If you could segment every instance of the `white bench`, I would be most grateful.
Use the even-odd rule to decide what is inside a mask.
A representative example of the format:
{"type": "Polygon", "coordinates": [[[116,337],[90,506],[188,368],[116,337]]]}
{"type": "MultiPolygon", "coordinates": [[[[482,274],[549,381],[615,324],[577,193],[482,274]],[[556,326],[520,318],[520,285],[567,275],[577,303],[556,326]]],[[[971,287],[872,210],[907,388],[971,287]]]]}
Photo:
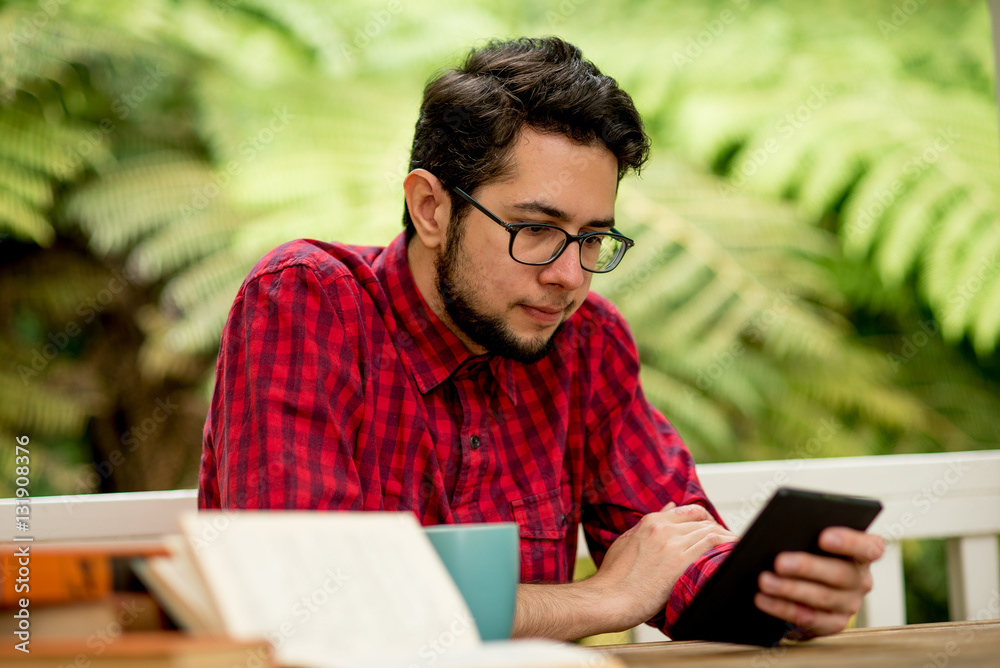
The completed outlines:
{"type": "MultiPolygon", "coordinates": [[[[900,543],[904,539],[947,539],[950,616],[957,620],[1000,618],[1000,564],[997,537],[1000,532],[1000,451],[971,452],[774,461],[702,465],[697,469],[705,489],[730,527],[739,533],[777,486],[791,486],[880,498],[885,508],[871,529],[887,539],[886,555],[872,567],[876,588],[866,600],[859,622],[865,626],[905,625],[904,587],[900,543]]],[[[196,490],[171,491],[33,498],[31,504],[31,525],[36,541],[150,538],[177,531],[177,515],[196,506],[196,490]]],[[[15,527],[14,499],[1,499],[0,504],[0,526],[15,527]]],[[[653,628],[640,627],[636,640],[663,638],[653,628]]]]}
{"type": "MultiPolygon", "coordinates": [[[[886,553],[872,567],[874,589],[866,599],[857,623],[869,627],[902,625],[906,623],[901,539],[946,539],[949,610],[953,620],[1000,618],[1000,562],[997,537],[1000,532],[1000,451],[967,452],[770,461],[701,465],[697,469],[705,491],[732,530],[740,534],[775,489],[781,485],[878,498],[885,507],[870,529],[886,539],[886,553]]],[[[635,640],[662,640],[664,636],[649,626],[635,628],[635,640]]]]}

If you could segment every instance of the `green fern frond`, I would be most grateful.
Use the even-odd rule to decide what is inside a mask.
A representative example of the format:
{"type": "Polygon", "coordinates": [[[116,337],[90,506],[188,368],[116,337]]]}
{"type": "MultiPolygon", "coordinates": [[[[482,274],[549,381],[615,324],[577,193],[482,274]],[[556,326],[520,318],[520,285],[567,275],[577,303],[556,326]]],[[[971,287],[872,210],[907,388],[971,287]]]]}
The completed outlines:
{"type": "Polygon", "coordinates": [[[976,352],[985,357],[991,353],[996,347],[996,341],[1000,340],[1000,280],[993,280],[977,295],[976,304],[976,315],[972,327],[973,333],[972,342],[976,352]]]}
{"type": "Polygon", "coordinates": [[[202,353],[213,350],[218,346],[219,337],[246,272],[235,274],[236,278],[228,282],[220,281],[206,299],[187,309],[184,316],[170,326],[163,339],[163,346],[170,351],[191,354],[202,353]]]}
{"type": "Polygon", "coordinates": [[[86,166],[103,164],[111,158],[102,133],[91,134],[86,129],[48,123],[8,107],[0,110],[0,135],[5,138],[0,144],[0,157],[17,164],[59,180],[70,180],[86,166]]]}
{"type": "MultiPolygon", "coordinates": [[[[935,243],[931,244],[920,280],[920,289],[936,313],[946,314],[949,295],[953,290],[953,272],[966,252],[966,248],[970,241],[980,238],[985,230],[993,224],[992,218],[988,213],[988,203],[981,197],[967,191],[963,191],[958,194],[958,201],[949,213],[949,224],[940,229],[935,243]]],[[[961,331],[961,321],[957,325],[961,331]]]]}
{"type": "MultiPolygon", "coordinates": [[[[734,188],[794,201],[800,213],[815,224],[836,224],[845,250],[852,259],[873,258],[885,289],[892,289],[914,274],[929,305],[944,319],[943,301],[962,285],[965,259],[978,251],[965,247],[989,245],[989,236],[977,221],[983,216],[994,221],[1000,216],[995,194],[1000,185],[995,102],[989,82],[991,64],[972,54],[938,56],[920,48],[921,40],[870,39],[874,23],[859,16],[828,16],[790,28],[762,10],[747,13],[747,21],[771,24],[773,40],[742,45],[768,65],[764,75],[754,66],[755,80],[744,85],[729,80],[709,48],[674,90],[672,115],[664,119],[671,141],[706,168],[724,170],[734,188]],[[851,54],[831,68],[829,34],[839,24],[836,49],[851,54]],[[797,68],[786,72],[781,54],[794,52],[797,68]],[[944,77],[944,72],[960,72],[959,61],[968,67],[955,82],[944,77]],[[882,72],[886,85],[870,71],[882,72]],[[767,102],[758,105],[763,90],[767,102]],[[858,44],[857,53],[845,44],[858,44]],[[980,207],[978,216],[969,201],[980,207]]],[[[990,350],[978,321],[967,308],[949,327],[949,335],[978,337],[977,350],[990,350]]],[[[982,28],[970,20],[954,27],[963,34],[963,49],[989,43],[982,28]]],[[[736,30],[731,43],[747,37],[744,31],[736,30]]],[[[963,12],[940,14],[945,23],[963,12]]],[[[818,17],[826,12],[818,7],[812,10],[818,17]]]]}
{"type": "Polygon", "coordinates": [[[231,302],[235,296],[235,290],[229,290],[234,283],[238,286],[246,275],[252,263],[235,253],[219,253],[206,258],[166,284],[161,298],[162,302],[183,313],[193,310],[222,291],[227,293],[231,302]]]}
{"type": "Polygon", "coordinates": [[[888,287],[899,286],[919,260],[929,239],[934,239],[942,217],[947,215],[949,207],[957,202],[963,191],[952,182],[938,178],[936,174],[925,174],[899,195],[899,203],[887,211],[882,220],[883,238],[875,254],[876,266],[888,287]]]}
{"type": "Polygon", "coordinates": [[[968,321],[975,319],[978,312],[976,307],[984,290],[991,291],[991,285],[1000,281],[1000,267],[997,262],[1000,255],[1000,229],[997,228],[995,220],[988,220],[989,227],[983,230],[975,245],[968,244],[962,258],[958,262],[958,268],[941,319],[942,331],[947,341],[956,341],[966,329],[968,321]]]}
{"type": "Polygon", "coordinates": [[[6,191],[12,195],[24,201],[36,210],[49,209],[53,203],[53,196],[52,187],[49,181],[45,176],[10,161],[0,158],[0,191],[6,191]]]}
{"type": "Polygon", "coordinates": [[[187,214],[191,215],[212,204],[215,197],[224,196],[224,190],[212,180],[211,170],[205,163],[182,154],[168,152],[141,156],[129,161],[124,161],[113,171],[106,172],[101,179],[75,192],[66,205],[66,215],[77,221],[88,234],[93,248],[98,254],[121,253],[141,238],[169,222],[187,214]]]}
{"type": "Polygon", "coordinates": [[[42,387],[36,382],[24,382],[21,376],[0,372],[0,424],[38,438],[52,436],[78,438],[82,436],[88,420],[93,413],[93,406],[71,393],[55,391],[50,386],[42,387]]]}
{"type": "Polygon", "coordinates": [[[700,289],[712,279],[712,274],[698,258],[654,234],[641,232],[633,235],[638,249],[647,249],[647,255],[640,261],[627,256],[623,262],[621,275],[604,277],[595,287],[616,302],[627,303],[637,322],[654,322],[655,318],[644,318],[641,314],[658,314],[666,312],[687,296],[700,289]],[[656,290],[643,289],[648,285],[658,286],[656,290]]]}
{"type": "Polygon", "coordinates": [[[20,239],[34,242],[41,246],[50,246],[54,239],[56,233],[49,222],[32,207],[22,199],[17,197],[7,190],[0,188],[0,231],[6,231],[20,239]]]}
{"type": "Polygon", "coordinates": [[[860,260],[871,253],[882,230],[879,221],[897,202],[898,194],[903,191],[906,182],[913,178],[904,169],[913,156],[908,150],[898,147],[869,168],[864,177],[851,191],[842,211],[841,236],[844,249],[849,258],[860,260]]]}
{"type": "Polygon", "coordinates": [[[59,330],[63,329],[69,322],[81,320],[91,300],[95,299],[102,290],[107,288],[112,277],[103,267],[95,268],[95,263],[87,258],[57,245],[40,253],[29,262],[13,263],[0,267],[0,311],[15,315],[29,313],[41,320],[45,328],[59,330]]]}
{"type": "MultiPolygon", "coordinates": [[[[697,341],[714,328],[719,320],[738,298],[730,287],[717,280],[711,280],[707,286],[691,296],[686,301],[670,311],[663,319],[663,327],[679,340],[688,341],[697,341]]],[[[742,322],[738,322],[735,327],[731,327],[730,338],[742,328],[742,322]]]]}
{"type": "Polygon", "coordinates": [[[145,238],[134,247],[128,257],[128,269],[142,280],[148,282],[163,279],[176,274],[206,257],[227,247],[236,231],[243,222],[242,217],[231,209],[219,207],[194,213],[191,217],[177,220],[145,238]]]}
{"type": "Polygon", "coordinates": [[[719,407],[717,403],[706,398],[689,386],[679,383],[670,376],[645,364],[640,375],[645,393],[653,404],[661,407],[671,418],[671,422],[685,440],[711,450],[713,445],[733,443],[735,436],[729,418],[719,407]]]}
{"type": "MultiPolygon", "coordinates": [[[[830,304],[804,302],[801,296],[837,295],[830,276],[815,261],[816,254],[833,262],[837,256],[835,238],[822,231],[795,222],[787,207],[768,224],[754,223],[775,206],[715,188],[715,206],[688,207],[700,215],[692,219],[680,215],[691,192],[705,185],[699,179],[678,174],[676,165],[669,164],[645,173],[640,190],[623,187],[618,205],[643,253],[618,278],[611,274],[595,285],[614,300],[631,324],[644,362],[644,374],[662,374],[675,378],[674,398],[656,397],[682,413],[694,399],[715,404],[717,411],[736,423],[751,418],[770,440],[781,434],[807,441],[816,430],[816,422],[833,415],[862,416],[863,424],[896,430],[923,428],[921,404],[887,383],[887,361],[860,347],[845,345],[851,332],[844,318],[831,310],[830,304]],[[798,284],[799,265],[810,266],[815,290],[798,284]],[[796,416],[787,414],[791,394],[803,405],[796,416]]],[[[714,453],[732,452],[733,442],[700,442],[696,426],[685,425],[696,447],[714,453]]],[[[844,449],[850,442],[845,438],[834,447],[844,449]]],[[[838,295],[830,303],[843,304],[838,295]]]]}

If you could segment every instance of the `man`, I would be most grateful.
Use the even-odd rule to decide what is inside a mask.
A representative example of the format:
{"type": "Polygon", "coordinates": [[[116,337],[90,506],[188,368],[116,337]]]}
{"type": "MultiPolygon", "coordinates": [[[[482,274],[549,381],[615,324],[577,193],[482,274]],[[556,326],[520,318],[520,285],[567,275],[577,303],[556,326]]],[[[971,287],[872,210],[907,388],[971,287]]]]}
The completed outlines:
{"type": "MultiPolygon", "coordinates": [[[[690,454],[667,420],[647,402],[638,381],[639,361],[629,329],[609,301],[588,292],[593,272],[611,271],[632,244],[613,227],[617,185],[627,170],[639,171],[650,144],[630,98],[567,43],[550,38],[491,43],[427,85],[415,133],[410,172],[404,180],[406,231],[383,250],[301,240],[281,246],[257,263],[238,294],[223,333],[215,391],[205,429],[199,500],[200,507],[412,510],[423,523],[515,521],[520,525],[523,583],[519,588],[514,633],[567,639],[624,629],[647,620],[666,630],[730,550],[734,540],[698,484],[690,454]],[[600,570],[585,582],[570,583],[580,523],[600,570]]],[[[787,552],[761,580],[757,606],[816,635],[839,632],[871,586],[868,564],[882,553],[879,538],[846,529],[829,529],[820,546],[851,561],[787,552]]]]}

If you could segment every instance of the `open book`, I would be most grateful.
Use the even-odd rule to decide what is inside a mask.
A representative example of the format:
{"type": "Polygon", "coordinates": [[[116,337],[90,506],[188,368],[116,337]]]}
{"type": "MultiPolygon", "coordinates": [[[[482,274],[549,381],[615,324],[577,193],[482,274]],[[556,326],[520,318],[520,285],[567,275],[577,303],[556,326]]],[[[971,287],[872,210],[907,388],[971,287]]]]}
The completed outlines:
{"type": "Polygon", "coordinates": [[[415,517],[411,513],[273,511],[269,512],[200,512],[181,517],[183,540],[172,543],[172,556],[149,558],[136,569],[154,594],[181,625],[193,631],[223,632],[237,639],[267,638],[280,665],[316,668],[484,666],[499,667],[620,665],[616,660],[589,649],[547,641],[482,642],[464,600],[415,517]]]}

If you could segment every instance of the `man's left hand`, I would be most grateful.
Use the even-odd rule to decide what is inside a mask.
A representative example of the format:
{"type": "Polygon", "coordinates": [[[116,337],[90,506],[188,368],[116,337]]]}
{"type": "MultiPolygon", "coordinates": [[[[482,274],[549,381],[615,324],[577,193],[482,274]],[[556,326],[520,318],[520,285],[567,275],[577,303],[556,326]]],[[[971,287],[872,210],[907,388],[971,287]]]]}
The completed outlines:
{"type": "Polygon", "coordinates": [[[848,560],[802,552],[786,552],[779,554],[775,561],[774,572],[763,572],[758,579],[761,592],[754,597],[757,607],[767,613],[800,627],[807,637],[834,634],[846,628],[850,618],[860,610],[862,599],[872,588],[870,564],[882,556],[885,544],[881,537],[843,527],[830,527],[822,532],[819,539],[820,548],[830,553],[845,556],[848,560]]]}

